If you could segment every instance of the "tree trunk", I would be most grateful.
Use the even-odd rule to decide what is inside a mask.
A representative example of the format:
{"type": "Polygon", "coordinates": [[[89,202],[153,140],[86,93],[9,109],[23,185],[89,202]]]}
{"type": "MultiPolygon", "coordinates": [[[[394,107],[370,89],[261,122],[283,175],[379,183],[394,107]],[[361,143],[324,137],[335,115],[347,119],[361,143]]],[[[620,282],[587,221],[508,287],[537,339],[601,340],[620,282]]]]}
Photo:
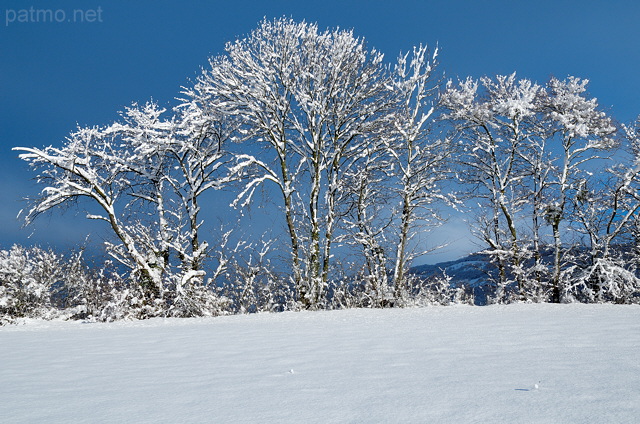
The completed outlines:
{"type": "Polygon", "coordinates": [[[406,250],[411,218],[411,211],[409,195],[406,193],[403,197],[403,209],[401,217],[401,228],[400,237],[394,270],[394,295],[397,301],[401,296],[401,292],[405,277],[406,257],[406,250]]]}
{"type": "Polygon", "coordinates": [[[553,236],[554,240],[554,267],[552,279],[552,294],[551,303],[560,303],[561,299],[561,283],[560,279],[561,275],[561,239],[559,229],[560,222],[561,222],[559,218],[555,218],[552,223],[553,236]]]}
{"type": "Polygon", "coordinates": [[[320,230],[319,213],[319,202],[321,178],[320,160],[320,156],[319,152],[314,152],[314,157],[311,193],[309,201],[309,209],[311,229],[310,230],[310,243],[309,273],[310,297],[310,307],[316,307],[319,301],[321,286],[320,230]]]}

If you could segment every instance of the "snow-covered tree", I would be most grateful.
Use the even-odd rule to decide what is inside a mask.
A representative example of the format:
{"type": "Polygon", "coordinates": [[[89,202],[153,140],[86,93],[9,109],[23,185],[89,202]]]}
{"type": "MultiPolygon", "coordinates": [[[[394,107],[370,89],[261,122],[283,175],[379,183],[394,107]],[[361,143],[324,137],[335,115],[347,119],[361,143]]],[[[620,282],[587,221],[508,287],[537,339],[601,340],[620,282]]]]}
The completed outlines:
{"type": "Polygon", "coordinates": [[[566,216],[576,205],[585,176],[585,163],[597,158],[597,152],[615,146],[612,136],[615,131],[611,118],[598,109],[597,101],[586,96],[586,80],[570,77],[563,81],[553,78],[543,88],[527,80],[516,80],[514,75],[500,76],[494,81],[487,78],[480,79],[484,92],[478,93],[478,82],[471,79],[461,82],[458,87],[450,86],[444,97],[446,106],[450,111],[447,115],[455,124],[464,141],[471,141],[462,157],[468,171],[462,175],[465,180],[474,184],[477,194],[488,200],[488,206],[492,213],[481,219],[481,236],[497,259],[500,278],[499,288],[508,283],[508,271],[514,274],[521,296],[526,292],[525,287],[532,274],[537,285],[542,283],[545,266],[542,261],[542,217],[551,230],[554,254],[551,276],[552,300],[560,301],[563,246],[562,226],[570,227],[566,216]],[[531,235],[517,228],[524,212],[528,210],[531,214],[531,235]],[[523,262],[532,255],[536,261],[531,272],[523,268],[523,262]],[[532,238],[533,252],[528,252],[528,236],[532,238]]]}
{"type": "MultiPolygon", "coordinates": [[[[390,283],[393,243],[393,225],[395,218],[393,210],[395,205],[392,189],[391,160],[387,146],[383,143],[375,143],[367,148],[362,161],[354,168],[346,173],[339,191],[340,195],[339,202],[344,218],[342,223],[343,233],[338,241],[355,247],[361,254],[363,261],[362,271],[358,272],[356,278],[362,280],[361,301],[355,303],[361,306],[384,306],[394,298],[393,287],[390,283]]],[[[355,296],[347,295],[350,289],[337,287],[338,290],[342,289],[346,297],[354,300],[355,296]]]]}
{"type": "Polygon", "coordinates": [[[362,40],[354,37],[351,31],[339,30],[319,31],[316,25],[287,19],[277,19],[273,21],[265,20],[247,37],[226,45],[227,55],[210,59],[211,68],[204,72],[196,88],[202,93],[210,93],[221,100],[220,104],[229,114],[240,117],[243,124],[241,131],[246,144],[253,143],[265,149],[259,156],[244,153],[238,156],[237,172],[253,168],[254,175],[240,194],[237,204],[248,205],[258,184],[268,181],[274,182],[279,192],[289,238],[292,275],[301,302],[308,307],[314,307],[322,301],[331,269],[331,250],[338,221],[336,201],[341,178],[361,154],[370,134],[376,130],[390,97],[388,72],[382,64],[382,55],[375,50],[369,51],[362,40]]]}
{"type": "Polygon", "coordinates": [[[578,181],[578,186],[572,218],[578,225],[577,231],[584,234],[587,239],[585,252],[577,257],[576,264],[563,273],[563,286],[563,292],[571,297],[588,301],[603,301],[628,302],[633,300],[640,290],[636,273],[638,268],[634,258],[636,252],[630,247],[635,245],[634,238],[635,227],[640,209],[640,140],[638,136],[638,121],[633,125],[623,126],[621,140],[629,151],[616,151],[616,164],[598,172],[584,172],[588,176],[578,181]]]}
{"type": "MultiPolygon", "coordinates": [[[[200,208],[198,200],[206,190],[219,188],[226,180],[223,145],[234,130],[224,119],[202,114],[201,110],[186,104],[171,117],[153,101],[142,105],[135,104],[122,112],[122,119],[106,127],[81,128],[71,134],[62,148],[15,148],[23,153],[19,156],[40,170],[39,180],[46,185],[40,198],[36,199],[26,217],[27,224],[40,214],[81,198],[88,198],[90,202],[78,203],[85,209],[88,218],[107,222],[115,238],[114,242],[108,240],[107,247],[112,256],[130,269],[148,298],[163,299],[167,290],[181,293],[182,286],[190,284],[202,285],[204,278],[202,262],[207,252],[207,244],[201,241],[199,230],[202,223],[198,218],[200,208]]],[[[167,300],[172,303],[173,292],[167,300]]]]}
{"type": "Polygon", "coordinates": [[[99,127],[83,127],[70,134],[66,142],[62,147],[30,148],[19,147],[14,149],[22,152],[20,158],[27,161],[39,172],[38,181],[45,186],[40,197],[34,200],[25,218],[26,225],[30,223],[40,214],[83,199],[90,199],[89,203],[80,203],[85,209],[88,218],[106,221],[122,247],[123,257],[116,254],[138,277],[144,292],[149,296],[158,297],[162,289],[161,275],[157,263],[157,255],[152,251],[146,250],[139,242],[140,237],[135,228],[148,228],[127,221],[123,213],[127,198],[134,186],[130,180],[131,172],[112,159],[120,157],[119,146],[99,127]],[[100,214],[93,213],[97,205],[100,214]]]}
{"type": "Polygon", "coordinates": [[[397,243],[393,271],[393,288],[396,298],[400,297],[407,273],[413,259],[426,251],[416,251],[410,244],[421,224],[439,225],[441,221],[435,202],[452,203],[452,197],[443,194],[443,182],[452,176],[450,164],[454,148],[451,138],[440,136],[433,131],[433,117],[438,99],[439,79],[434,74],[437,64],[438,50],[431,51],[425,46],[420,46],[413,49],[412,55],[406,54],[399,57],[395,69],[394,92],[397,96],[398,108],[391,117],[393,121],[392,136],[386,139],[391,168],[390,174],[396,179],[393,189],[399,201],[398,210],[393,212],[399,217],[397,224],[397,243]]]}
{"type": "Polygon", "coordinates": [[[551,281],[552,287],[552,301],[560,302],[562,290],[561,284],[562,258],[564,250],[561,226],[566,220],[568,212],[579,197],[584,177],[585,164],[597,158],[598,152],[614,147],[616,142],[612,135],[617,131],[611,118],[599,108],[596,98],[588,98],[586,92],[587,80],[570,76],[564,81],[553,78],[549,81],[541,107],[549,126],[547,135],[548,143],[558,149],[560,153],[554,174],[550,180],[551,193],[550,199],[545,208],[545,217],[552,230],[554,253],[551,281]]]}
{"type": "MultiPolygon", "coordinates": [[[[640,172],[640,115],[632,124],[623,126],[623,138],[628,144],[633,160],[632,165],[625,171],[625,175],[633,176],[633,180],[625,187],[629,194],[635,197],[640,196],[640,188],[636,184],[638,176],[640,172]]],[[[632,256],[633,254],[633,267],[640,270],[640,213],[636,213],[632,220],[629,231],[631,240],[630,243],[633,247],[632,256]]]]}
{"type": "Polygon", "coordinates": [[[541,87],[526,79],[518,80],[514,74],[507,76],[497,76],[495,80],[485,77],[477,81],[469,78],[455,86],[450,81],[441,101],[447,111],[444,117],[454,124],[463,146],[460,160],[462,164],[460,175],[462,182],[472,189],[474,197],[486,200],[486,209],[479,211],[479,236],[487,245],[487,251],[495,258],[498,268],[497,297],[501,300],[510,281],[510,275],[514,275],[519,293],[523,295],[525,282],[522,264],[527,255],[525,248],[526,239],[518,228],[519,214],[529,201],[528,193],[523,189],[526,170],[521,156],[531,141],[537,137],[537,125],[538,99],[541,87]]]}
{"type": "MultiPolygon", "coordinates": [[[[153,205],[156,210],[158,232],[162,245],[162,255],[166,267],[174,267],[168,274],[175,298],[171,300],[171,313],[175,315],[178,304],[182,305],[180,314],[208,314],[207,310],[217,310],[217,300],[206,283],[203,262],[210,250],[209,243],[203,240],[200,229],[203,223],[199,216],[201,209],[200,202],[203,195],[208,191],[222,188],[228,180],[226,167],[227,163],[226,144],[235,130],[234,120],[219,113],[211,102],[201,106],[196,97],[191,96],[175,109],[175,114],[162,120],[156,112],[165,113],[164,109],[146,106],[142,114],[144,126],[137,123],[117,127],[124,134],[123,140],[126,144],[142,146],[137,158],[127,160],[132,170],[145,181],[154,181],[152,196],[136,193],[136,197],[153,205]],[[148,174],[149,163],[163,164],[156,174],[148,174]],[[180,264],[170,264],[171,255],[178,258],[180,264]]],[[[217,246],[215,255],[220,257],[222,246],[217,246]]]]}
{"type": "Polygon", "coordinates": [[[548,146],[548,141],[545,135],[546,126],[543,118],[539,112],[537,118],[529,121],[529,135],[519,154],[523,164],[524,181],[523,188],[525,196],[529,198],[529,203],[524,209],[523,225],[530,221],[530,255],[533,261],[532,265],[523,268],[524,280],[524,292],[522,297],[535,301],[545,301],[547,293],[547,282],[550,274],[548,265],[543,259],[547,250],[548,243],[546,234],[544,230],[546,224],[545,215],[545,209],[548,202],[551,175],[554,168],[554,157],[548,146]]]}
{"type": "MultiPolygon", "coordinates": [[[[127,210],[126,226],[141,251],[145,251],[156,274],[158,290],[155,297],[161,297],[164,286],[163,279],[172,273],[170,261],[171,245],[176,236],[175,226],[170,223],[172,216],[167,177],[172,167],[167,153],[176,127],[171,117],[166,118],[166,109],[153,102],[148,102],[143,105],[134,104],[122,113],[122,120],[102,129],[103,143],[113,146],[113,150],[109,152],[96,152],[95,155],[100,155],[106,163],[110,163],[122,170],[131,188],[127,193],[128,202],[121,211],[127,210]]],[[[130,254],[122,243],[107,243],[108,250],[122,263],[132,268],[129,262],[130,254]]]]}
{"type": "Polygon", "coordinates": [[[623,244],[631,244],[629,238],[634,219],[640,209],[640,196],[638,192],[639,175],[635,164],[631,167],[620,164],[604,171],[600,178],[584,179],[579,182],[579,187],[575,201],[576,203],[573,219],[578,225],[577,231],[583,233],[588,237],[589,263],[593,264],[598,258],[611,258],[614,243],[623,244]]]}
{"type": "Polygon", "coordinates": [[[203,103],[191,88],[184,92],[189,97],[177,108],[176,131],[168,150],[176,170],[168,180],[179,199],[184,214],[188,221],[181,234],[186,240],[186,246],[176,244],[176,249],[183,262],[183,269],[188,270],[200,271],[209,245],[202,237],[199,230],[202,225],[199,215],[201,209],[200,200],[207,191],[220,189],[235,178],[228,175],[229,156],[226,150],[227,143],[232,139],[237,127],[236,119],[223,114],[216,106],[216,102],[211,99],[203,103]]]}

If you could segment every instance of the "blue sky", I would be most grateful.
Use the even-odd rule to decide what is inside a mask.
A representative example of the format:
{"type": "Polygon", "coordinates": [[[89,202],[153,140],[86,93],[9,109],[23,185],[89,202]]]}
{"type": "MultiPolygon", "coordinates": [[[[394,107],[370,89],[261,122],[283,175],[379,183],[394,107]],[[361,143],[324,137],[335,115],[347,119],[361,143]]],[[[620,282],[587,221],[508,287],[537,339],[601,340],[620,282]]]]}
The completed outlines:
{"type": "MultiPolygon", "coordinates": [[[[251,31],[263,17],[271,18],[285,16],[319,23],[320,27],[350,28],[391,60],[417,43],[438,44],[441,50],[441,70],[449,78],[516,73],[520,76],[544,82],[552,75],[561,78],[572,75],[591,79],[590,93],[619,120],[626,123],[640,114],[640,3],[633,1],[465,1],[455,0],[421,1],[336,1],[310,2],[277,0],[220,2],[216,1],[3,1],[0,7],[0,193],[0,249],[15,243],[52,245],[63,249],[83,242],[88,231],[94,241],[107,233],[89,225],[73,210],[42,217],[34,227],[23,230],[15,215],[26,205],[21,198],[37,194],[33,175],[10,147],[57,145],[78,125],[107,124],[117,118],[117,113],[132,102],[153,98],[167,105],[207,62],[208,57],[223,52],[224,44],[251,31]],[[36,15],[28,15],[30,8],[50,10],[65,22],[34,22],[36,15]],[[82,9],[91,22],[73,22],[73,10],[82,9]]],[[[425,259],[425,263],[454,258],[474,249],[463,225],[455,219],[434,235],[438,240],[446,238],[453,243],[446,251],[425,259]]]]}

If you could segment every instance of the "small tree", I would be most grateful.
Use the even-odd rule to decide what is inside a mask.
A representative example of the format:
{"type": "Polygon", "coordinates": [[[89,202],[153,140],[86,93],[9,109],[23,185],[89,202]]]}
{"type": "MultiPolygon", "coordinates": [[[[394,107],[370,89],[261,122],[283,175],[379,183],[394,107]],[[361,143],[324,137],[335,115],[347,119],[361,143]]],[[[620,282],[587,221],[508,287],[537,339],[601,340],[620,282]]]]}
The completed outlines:
{"type": "Polygon", "coordinates": [[[116,239],[115,243],[107,242],[108,251],[116,260],[130,269],[132,277],[140,286],[151,307],[161,301],[170,303],[184,285],[202,285],[204,280],[202,265],[208,245],[200,239],[199,199],[207,190],[220,188],[227,180],[223,146],[234,129],[228,122],[209,115],[189,104],[183,105],[176,116],[165,117],[165,110],[152,101],[142,106],[135,104],[122,112],[122,120],[104,128],[81,128],[72,134],[62,148],[15,148],[23,153],[19,156],[40,170],[39,181],[46,184],[41,197],[35,200],[26,218],[27,224],[42,213],[80,199],[89,199],[90,203],[78,203],[85,208],[87,218],[107,222],[116,239]],[[97,205],[100,213],[93,212],[97,205]]]}
{"type": "Polygon", "coordinates": [[[147,227],[128,224],[123,219],[122,210],[126,195],[131,193],[130,171],[112,159],[119,156],[119,146],[98,127],[92,128],[80,128],[69,136],[66,143],[60,148],[48,147],[43,149],[18,147],[13,150],[22,151],[20,158],[30,163],[34,168],[39,169],[38,181],[46,185],[39,198],[35,199],[25,218],[26,225],[30,223],[38,216],[43,213],[80,199],[89,199],[93,205],[99,207],[102,214],[90,213],[86,207],[87,218],[100,220],[108,223],[113,233],[121,244],[122,250],[112,249],[112,252],[122,252],[125,256],[114,255],[131,268],[138,277],[144,292],[151,297],[159,297],[162,291],[161,270],[157,264],[157,254],[140,245],[141,237],[134,230],[147,227]]]}

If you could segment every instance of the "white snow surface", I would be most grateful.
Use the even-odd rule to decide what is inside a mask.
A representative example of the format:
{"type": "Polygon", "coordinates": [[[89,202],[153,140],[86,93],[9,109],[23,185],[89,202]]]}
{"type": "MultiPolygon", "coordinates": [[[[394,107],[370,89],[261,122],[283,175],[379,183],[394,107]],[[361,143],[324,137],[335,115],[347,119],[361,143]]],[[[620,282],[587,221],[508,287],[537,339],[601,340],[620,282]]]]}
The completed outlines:
{"type": "Polygon", "coordinates": [[[135,322],[100,323],[27,321],[24,325],[0,327],[0,421],[4,423],[96,423],[100,422],[163,423],[227,422],[366,423],[635,423],[640,422],[640,306],[517,304],[506,306],[461,306],[382,310],[351,310],[248,315],[198,319],[157,319],[135,322]]]}

